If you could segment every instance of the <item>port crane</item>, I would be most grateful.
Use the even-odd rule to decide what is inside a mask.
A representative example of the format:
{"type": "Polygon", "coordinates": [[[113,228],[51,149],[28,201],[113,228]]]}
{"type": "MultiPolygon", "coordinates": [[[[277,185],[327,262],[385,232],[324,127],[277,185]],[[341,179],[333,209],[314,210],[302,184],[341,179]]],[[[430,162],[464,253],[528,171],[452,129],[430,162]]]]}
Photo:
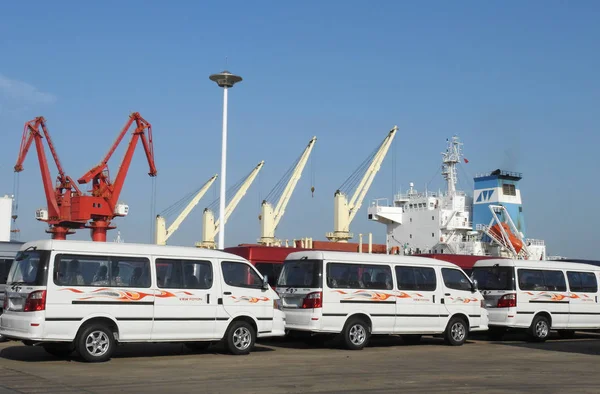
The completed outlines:
{"type": "Polygon", "coordinates": [[[49,223],[48,233],[55,239],[64,239],[78,229],[90,228],[93,241],[106,242],[106,231],[115,227],[110,225],[114,217],[127,216],[128,206],[118,202],[137,142],[141,140],[147,157],[150,169],[149,174],[153,178],[157,173],[154,156],[151,125],[137,112],[130,114],[129,119],[102,161],[75,182],[65,174],[43,117],[38,117],[25,124],[19,155],[14,169],[17,173],[23,171],[23,165],[31,144],[35,142],[48,208],[36,211],[36,219],[49,223]],[[110,179],[108,161],[134,122],[136,125],[114,182],[110,179]],[[53,187],[43,143],[45,137],[59,173],[54,187],[53,187]],[[91,183],[91,194],[84,194],[77,185],[91,183]]]}
{"type": "Polygon", "coordinates": [[[334,242],[340,242],[345,243],[354,236],[349,230],[350,225],[360,208],[367,193],[392,143],[398,127],[394,126],[379,146],[355,171],[342,185],[334,194],[334,231],[326,233],[327,239],[334,242]],[[349,202],[347,196],[354,186],[357,186],[349,202]]]}
{"type": "Polygon", "coordinates": [[[215,205],[218,200],[214,202],[204,210],[203,215],[202,241],[196,243],[195,246],[201,248],[216,249],[215,237],[218,233],[219,229],[219,221],[224,220],[226,222],[250,187],[253,182],[264,165],[264,161],[261,161],[246,177],[231,189],[238,189],[230,200],[225,210],[225,217],[215,220],[213,211],[211,207],[215,205]]]}
{"type": "MultiPolygon", "coordinates": [[[[215,174],[197,191],[190,194],[193,196],[189,202],[169,227],[166,227],[166,221],[165,217],[161,215],[157,215],[156,219],[155,242],[158,245],[166,245],[167,241],[179,227],[199,202],[217,178],[219,176],[215,174]]],[[[173,207],[177,207],[181,206],[183,202],[187,200],[188,195],[165,211],[170,211],[173,207]]]]}
{"type": "Polygon", "coordinates": [[[285,212],[286,207],[307,163],[316,142],[317,138],[313,137],[309,142],[301,156],[297,160],[295,164],[286,173],[261,204],[261,214],[259,217],[261,224],[261,236],[257,243],[268,246],[281,246],[281,241],[275,238],[275,231],[279,223],[285,212]],[[274,208],[272,204],[268,201],[271,198],[275,199],[280,196],[274,208]],[[289,182],[285,182],[289,175],[289,182]]]}

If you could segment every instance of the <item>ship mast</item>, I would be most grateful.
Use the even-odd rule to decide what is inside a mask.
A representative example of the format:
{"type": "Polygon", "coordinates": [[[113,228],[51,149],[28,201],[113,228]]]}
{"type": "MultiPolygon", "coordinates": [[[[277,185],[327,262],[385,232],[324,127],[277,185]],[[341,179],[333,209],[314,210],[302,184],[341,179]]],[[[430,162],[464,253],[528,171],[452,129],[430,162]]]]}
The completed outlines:
{"type": "Polygon", "coordinates": [[[459,162],[462,156],[462,144],[457,136],[453,136],[451,140],[447,140],[448,145],[446,151],[442,153],[443,158],[442,173],[447,183],[447,192],[449,196],[454,196],[456,192],[457,176],[457,171],[456,166],[459,162]]]}

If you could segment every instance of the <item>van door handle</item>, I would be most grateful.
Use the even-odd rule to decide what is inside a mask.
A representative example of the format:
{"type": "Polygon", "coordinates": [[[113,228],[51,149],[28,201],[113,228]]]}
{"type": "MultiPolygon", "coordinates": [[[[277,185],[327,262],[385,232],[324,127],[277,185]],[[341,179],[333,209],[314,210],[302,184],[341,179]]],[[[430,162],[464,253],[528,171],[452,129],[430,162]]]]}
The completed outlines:
{"type": "Polygon", "coordinates": [[[432,298],[433,303],[435,304],[435,295],[433,295],[432,298]]]}
{"type": "Polygon", "coordinates": [[[233,293],[229,292],[225,292],[222,294],[226,295],[230,295],[233,293]]]}
{"type": "Polygon", "coordinates": [[[448,293],[445,293],[445,296],[449,296],[452,294],[448,293]]]}

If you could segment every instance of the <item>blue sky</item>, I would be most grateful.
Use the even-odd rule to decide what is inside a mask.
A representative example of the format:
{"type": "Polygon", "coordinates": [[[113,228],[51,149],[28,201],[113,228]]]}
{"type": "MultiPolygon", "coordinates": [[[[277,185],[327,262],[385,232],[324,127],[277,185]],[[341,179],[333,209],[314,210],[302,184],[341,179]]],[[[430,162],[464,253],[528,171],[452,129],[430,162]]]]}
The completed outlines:
{"type": "MultiPolygon", "coordinates": [[[[0,15],[0,194],[13,192],[13,168],[24,122],[40,115],[45,116],[67,174],[78,178],[102,158],[131,111],[138,111],[153,125],[157,166],[157,209],[161,211],[219,171],[222,93],[207,77],[226,68],[245,77],[230,93],[230,131],[228,184],[234,184],[262,159],[266,161],[263,171],[227,223],[227,245],[255,241],[259,234],[259,203],[298,156],[313,134],[318,137],[312,160],[299,183],[276,234],[283,239],[309,236],[320,240],[333,226],[333,193],[394,126],[399,125],[398,137],[351,228],[354,233],[374,232],[375,241],[384,242],[385,226],[366,220],[366,207],[373,198],[391,197],[394,184],[405,189],[410,181],[423,189],[438,170],[446,137],[460,135],[468,162],[462,169],[462,187],[470,187],[472,175],[499,167],[523,172],[522,190],[529,236],[546,240],[550,254],[597,258],[595,226],[600,216],[592,204],[599,194],[597,113],[600,106],[600,58],[598,52],[600,4],[592,1],[458,2],[357,2],[199,2],[119,1],[89,2],[61,1],[35,4],[4,3],[0,15]],[[316,190],[313,198],[310,192],[312,172],[316,190]]],[[[131,206],[128,218],[115,220],[125,241],[150,241],[152,183],[142,149],[137,150],[121,198],[131,206]]],[[[32,219],[36,208],[46,206],[35,155],[32,151],[20,176],[19,223],[22,239],[45,238],[44,225],[32,219]]],[[[201,238],[201,210],[216,197],[218,182],[169,242],[188,246],[201,238]]],[[[119,150],[110,165],[114,174],[123,151],[119,150]]],[[[428,186],[433,189],[443,184],[439,174],[428,186]]],[[[75,238],[87,239],[88,231],[81,231],[75,238]]]]}

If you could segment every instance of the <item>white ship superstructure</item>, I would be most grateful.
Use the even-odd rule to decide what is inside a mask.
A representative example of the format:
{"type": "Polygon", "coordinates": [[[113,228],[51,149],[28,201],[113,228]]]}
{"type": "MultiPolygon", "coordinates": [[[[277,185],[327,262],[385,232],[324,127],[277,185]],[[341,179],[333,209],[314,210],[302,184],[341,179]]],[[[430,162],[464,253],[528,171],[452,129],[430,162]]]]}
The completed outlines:
{"type": "Polygon", "coordinates": [[[540,259],[545,257],[545,246],[543,241],[525,238],[525,227],[520,190],[517,186],[522,174],[498,170],[475,176],[473,198],[462,191],[456,190],[457,180],[457,165],[462,159],[462,144],[456,136],[448,141],[447,149],[443,154],[442,173],[447,185],[446,190],[437,192],[418,192],[411,183],[408,192],[399,194],[394,197],[393,206],[383,203],[384,199],[375,200],[369,208],[369,219],[385,224],[387,228],[386,242],[391,253],[408,254],[447,254],[503,256],[524,259],[540,259]]]}

